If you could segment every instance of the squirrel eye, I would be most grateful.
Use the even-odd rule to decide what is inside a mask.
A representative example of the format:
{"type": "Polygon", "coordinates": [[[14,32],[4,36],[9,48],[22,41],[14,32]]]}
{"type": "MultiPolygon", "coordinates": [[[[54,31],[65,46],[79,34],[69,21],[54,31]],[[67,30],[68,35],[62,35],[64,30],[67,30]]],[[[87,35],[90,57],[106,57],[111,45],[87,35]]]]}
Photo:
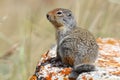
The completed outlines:
{"type": "Polygon", "coordinates": [[[62,13],[63,12],[59,11],[55,14],[61,15],[62,13]]]}
{"type": "Polygon", "coordinates": [[[72,14],[68,14],[68,16],[72,16],[72,14]]]}

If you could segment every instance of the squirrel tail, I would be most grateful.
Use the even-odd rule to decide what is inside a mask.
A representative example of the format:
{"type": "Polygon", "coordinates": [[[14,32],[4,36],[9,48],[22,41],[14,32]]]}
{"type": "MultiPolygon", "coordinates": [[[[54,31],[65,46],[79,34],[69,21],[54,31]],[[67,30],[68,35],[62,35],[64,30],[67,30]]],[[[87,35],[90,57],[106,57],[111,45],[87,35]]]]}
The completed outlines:
{"type": "Polygon", "coordinates": [[[91,64],[82,64],[80,65],[76,65],[73,70],[69,76],[69,79],[72,80],[76,80],[79,75],[80,74],[84,72],[88,72],[93,71],[95,70],[95,66],[91,64]]]}
{"type": "Polygon", "coordinates": [[[74,67],[74,71],[78,73],[87,72],[94,71],[95,70],[95,66],[92,64],[81,64],[83,65],[78,65],[74,67]]]}

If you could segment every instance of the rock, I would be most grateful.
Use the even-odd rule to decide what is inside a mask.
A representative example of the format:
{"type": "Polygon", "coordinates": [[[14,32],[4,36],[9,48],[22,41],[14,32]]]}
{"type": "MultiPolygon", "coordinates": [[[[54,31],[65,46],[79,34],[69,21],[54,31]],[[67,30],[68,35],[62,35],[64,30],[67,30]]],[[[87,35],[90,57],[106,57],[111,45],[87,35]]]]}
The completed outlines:
{"type": "MultiPolygon", "coordinates": [[[[99,47],[99,56],[95,64],[96,66],[96,70],[91,72],[85,72],[81,74],[79,74],[79,78],[78,76],[77,80],[120,80],[120,40],[118,40],[110,38],[98,38],[97,40],[99,47]]],[[[68,77],[68,76],[70,73],[72,69],[72,68],[64,64],[60,61],[55,61],[56,53],[56,46],[55,46],[53,47],[49,50],[49,51],[42,55],[42,57],[39,62],[37,66],[36,65],[36,70],[34,74],[30,79],[31,80],[69,80],[68,77]]]]}

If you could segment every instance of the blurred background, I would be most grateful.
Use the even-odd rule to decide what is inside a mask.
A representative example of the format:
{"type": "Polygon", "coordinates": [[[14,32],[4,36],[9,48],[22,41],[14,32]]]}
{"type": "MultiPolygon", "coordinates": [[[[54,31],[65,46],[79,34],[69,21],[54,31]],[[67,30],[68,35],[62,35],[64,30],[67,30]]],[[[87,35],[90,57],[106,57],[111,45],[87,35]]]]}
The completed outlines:
{"type": "Polygon", "coordinates": [[[77,21],[78,25],[89,30],[90,31],[94,34],[96,38],[100,37],[105,38],[109,37],[113,38],[120,39],[120,0],[0,0],[0,80],[28,80],[29,77],[34,73],[35,69],[35,67],[40,59],[41,54],[45,53],[51,46],[51,45],[55,44],[55,32],[54,28],[51,24],[46,18],[46,13],[51,10],[55,8],[64,8],[71,9],[73,12],[77,21]]]}

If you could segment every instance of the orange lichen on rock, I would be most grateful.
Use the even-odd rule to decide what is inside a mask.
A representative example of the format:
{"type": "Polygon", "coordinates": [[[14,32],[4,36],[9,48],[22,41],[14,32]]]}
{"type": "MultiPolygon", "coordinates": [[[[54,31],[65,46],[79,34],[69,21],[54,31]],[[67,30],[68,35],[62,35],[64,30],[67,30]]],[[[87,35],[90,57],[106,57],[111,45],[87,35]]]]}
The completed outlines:
{"type": "Polygon", "coordinates": [[[48,51],[40,56],[43,58],[45,58],[50,57],[48,55],[49,51],[48,49],[48,51]]]}
{"type": "Polygon", "coordinates": [[[69,79],[65,77],[64,79],[63,77],[63,80],[67,80],[69,79]]]}
{"type": "Polygon", "coordinates": [[[72,69],[70,68],[64,68],[61,72],[61,74],[66,75],[70,74],[70,73],[72,69]]]}
{"type": "Polygon", "coordinates": [[[97,43],[103,43],[103,42],[101,38],[97,38],[99,39],[96,39],[97,43]]]}
{"type": "Polygon", "coordinates": [[[120,67],[120,63],[119,63],[114,60],[98,60],[98,66],[103,67],[120,67]]]}
{"type": "Polygon", "coordinates": [[[88,80],[94,80],[92,77],[88,80]]]}
{"type": "Polygon", "coordinates": [[[87,80],[86,76],[84,74],[82,77],[82,80],[87,80]]]}
{"type": "Polygon", "coordinates": [[[52,80],[51,77],[51,75],[47,75],[45,79],[46,80],[52,80]]]}
{"type": "Polygon", "coordinates": [[[118,41],[113,39],[109,39],[107,42],[108,44],[115,45],[118,41]]]}
{"type": "Polygon", "coordinates": [[[114,75],[120,76],[120,70],[118,71],[116,71],[112,72],[114,71],[110,72],[110,73],[114,75]]]}
{"type": "Polygon", "coordinates": [[[33,75],[30,79],[31,80],[37,80],[37,76],[33,75]]]}
{"type": "Polygon", "coordinates": [[[97,40],[96,38],[97,43],[105,44],[109,44],[114,45],[117,43],[119,43],[119,40],[114,39],[110,38],[106,38],[103,40],[102,38],[98,38],[97,40]]]}

